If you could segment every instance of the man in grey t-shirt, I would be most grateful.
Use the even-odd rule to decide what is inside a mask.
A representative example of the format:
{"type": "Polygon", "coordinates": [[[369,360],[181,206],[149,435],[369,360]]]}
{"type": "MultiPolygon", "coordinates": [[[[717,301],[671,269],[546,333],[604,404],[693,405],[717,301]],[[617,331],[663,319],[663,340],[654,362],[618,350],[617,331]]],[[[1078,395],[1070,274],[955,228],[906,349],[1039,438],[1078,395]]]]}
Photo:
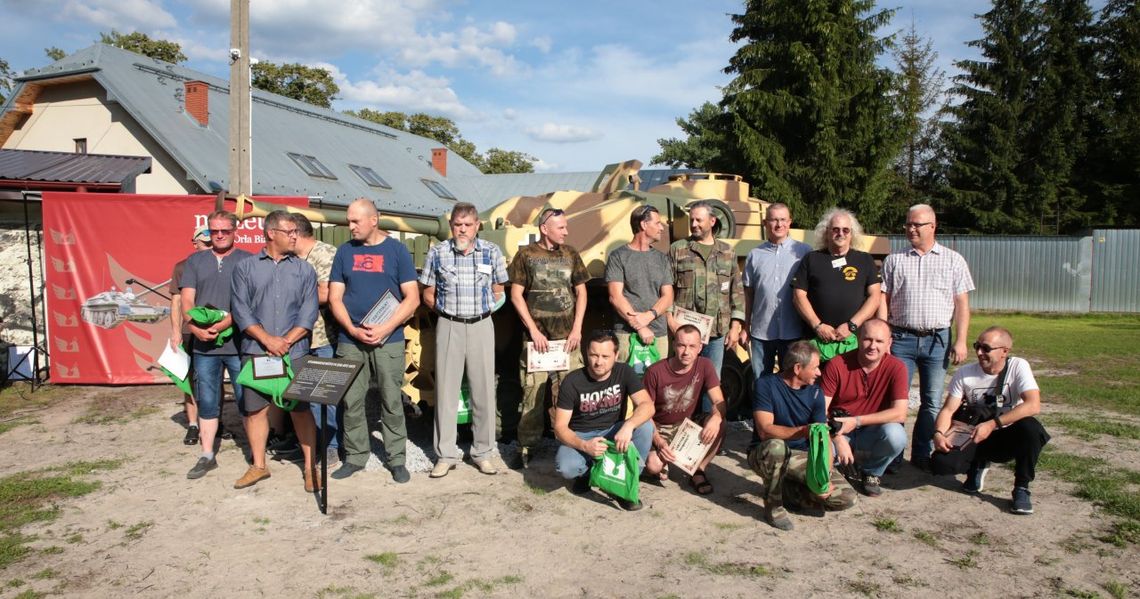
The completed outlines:
{"type": "Polygon", "coordinates": [[[673,304],[672,272],[667,255],[651,247],[663,236],[665,226],[657,209],[649,204],[637,207],[631,214],[630,222],[634,235],[632,242],[611,252],[607,261],[605,275],[611,304],[615,311],[615,326],[620,342],[617,360],[625,363],[629,359],[630,335],[637,334],[643,344],[654,344],[663,359],[668,355],[667,323],[664,314],[673,304]]]}

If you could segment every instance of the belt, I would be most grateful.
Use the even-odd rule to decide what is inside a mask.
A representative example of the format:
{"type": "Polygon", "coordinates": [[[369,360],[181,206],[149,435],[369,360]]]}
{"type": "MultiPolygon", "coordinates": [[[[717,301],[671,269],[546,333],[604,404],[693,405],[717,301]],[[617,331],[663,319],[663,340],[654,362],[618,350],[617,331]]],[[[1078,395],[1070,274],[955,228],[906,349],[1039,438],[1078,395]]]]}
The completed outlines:
{"type": "Polygon", "coordinates": [[[891,328],[897,331],[905,332],[917,337],[923,337],[936,335],[947,329],[947,327],[933,329],[919,330],[895,325],[891,325],[891,328]]]}
{"type": "Polygon", "coordinates": [[[439,316],[451,321],[463,324],[470,324],[478,322],[490,316],[492,314],[491,310],[481,315],[467,318],[456,317],[440,311],[438,312],[439,316]]]}

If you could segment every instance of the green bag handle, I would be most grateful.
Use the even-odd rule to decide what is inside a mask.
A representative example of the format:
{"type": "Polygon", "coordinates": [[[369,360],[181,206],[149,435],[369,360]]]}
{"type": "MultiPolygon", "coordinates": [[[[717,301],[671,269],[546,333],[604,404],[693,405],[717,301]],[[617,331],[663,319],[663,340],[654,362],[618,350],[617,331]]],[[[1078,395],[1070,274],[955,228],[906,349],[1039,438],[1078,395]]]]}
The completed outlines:
{"type": "Polygon", "coordinates": [[[291,412],[297,406],[298,400],[285,400],[282,395],[295,375],[291,365],[290,356],[286,355],[283,358],[286,374],[283,376],[265,379],[254,379],[253,374],[253,360],[247,360],[238,375],[237,384],[248,387],[271,396],[272,403],[283,410],[291,412]]]}
{"type": "Polygon", "coordinates": [[[808,446],[808,461],[805,479],[809,489],[817,495],[824,495],[830,491],[831,453],[830,430],[827,424],[821,423],[814,423],[809,425],[808,446]]]}
{"type": "MultiPolygon", "coordinates": [[[[206,326],[217,323],[224,319],[227,313],[222,310],[201,306],[197,306],[187,311],[194,323],[200,326],[206,326]]],[[[215,346],[220,347],[234,334],[233,326],[231,326],[220,332],[215,339],[215,346]]]]}
{"type": "Polygon", "coordinates": [[[629,358],[627,362],[630,366],[634,366],[640,363],[644,362],[646,366],[653,364],[661,359],[657,349],[656,344],[644,344],[641,340],[638,334],[635,332],[630,334],[630,349],[629,358]]]}

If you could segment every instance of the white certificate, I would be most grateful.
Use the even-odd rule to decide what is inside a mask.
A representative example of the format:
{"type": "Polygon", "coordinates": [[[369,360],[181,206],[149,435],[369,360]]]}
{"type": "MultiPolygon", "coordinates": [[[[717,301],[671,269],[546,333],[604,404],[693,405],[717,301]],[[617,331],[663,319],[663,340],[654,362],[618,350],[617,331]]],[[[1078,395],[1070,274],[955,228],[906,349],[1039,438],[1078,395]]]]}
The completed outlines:
{"type": "Polygon", "coordinates": [[[164,345],[164,350],[157,360],[157,363],[179,379],[186,380],[190,365],[190,356],[179,346],[171,348],[169,342],[164,345]]]}
{"type": "Polygon", "coordinates": [[[673,316],[678,325],[689,324],[698,328],[702,336],[702,344],[708,345],[712,328],[714,317],[679,307],[675,307],[673,316]]]}
{"type": "MultiPolygon", "coordinates": [[[[400,303],[389,290],[378,300],[361,321],[361,325],[376,325],[385,323],[393,317],[400,303]]],[[[381,344],[386,343],[387,337],[380,340],[381,344]]]]}
{"type": "Polygon", "coordinates": [[[686,418],[678,427],[669,446],[675,455],[673,464],[688,474],[693,475],[699,464],[705,459],[712,446],[701,442],[700,437],[703,428],[691,420],[686,418]]]}
{"type": "Polygon", "coordinates": [[[284,362],[281,357],[269,356],[258,356],[252,358],[253,365],[252,368],[253,378],[257,379],[276,378],[286,375],[284,362]]]}
{"type": "Polygon", "coordinates": [[[533,341],[527,343],[527,373],[539,372],[565,371],[569,369],[569,355],[566,349],[566,340],[560,341],[548,341],[548,352],[539,352],[535,350],[533,341]]]}

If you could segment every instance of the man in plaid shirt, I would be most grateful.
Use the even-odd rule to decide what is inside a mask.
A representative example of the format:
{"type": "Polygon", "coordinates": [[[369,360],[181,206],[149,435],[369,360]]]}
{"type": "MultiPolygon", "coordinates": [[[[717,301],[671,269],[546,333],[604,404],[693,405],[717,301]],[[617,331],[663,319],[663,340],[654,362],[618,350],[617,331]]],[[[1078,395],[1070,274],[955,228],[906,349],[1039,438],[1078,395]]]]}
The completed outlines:
{"type": "Polygon", "coordinates": [[[882,274],[883,301],[878,315],[890,323],[892,331],[891,353],[907,364],[908,380],[912,380],[916,368],[919,372],[921,405],[912,436],[911,462],[922,470],[929,470],[934,421],[942,405],[942,392],[949,363],[960,364],[967,355],[966,342],[970,318],[968,295],[975,288],[967,263],[961,255],[937,243],[935,238],[936,220],[933,208],[922,203],[909,208],[904,229],[912,248],[890,254],[883,263],[882,274]],[[950,324],[955,326],[955,343],[951,346],[950,324]]]}
{"type": "Polygon", "coordinates": [[[461,202],[455,205],[450,218],[451,238],[429,248],[419,282],[423,288],[424,303],[439,315],[436,333],[436,394],[434,444],[438,460],[430,474],[433,479],[445,476],[461,458],[455,439],[461,382],[465,370],[470,387],[473,434],[471,460],[483,474],[497,474],[494,360],[494,328],[490,315],[504,297],[504,284],[509,280],[505,260],[499,246],[476,237],[480,224],[477,210],[473,204],[461,202]]]}

